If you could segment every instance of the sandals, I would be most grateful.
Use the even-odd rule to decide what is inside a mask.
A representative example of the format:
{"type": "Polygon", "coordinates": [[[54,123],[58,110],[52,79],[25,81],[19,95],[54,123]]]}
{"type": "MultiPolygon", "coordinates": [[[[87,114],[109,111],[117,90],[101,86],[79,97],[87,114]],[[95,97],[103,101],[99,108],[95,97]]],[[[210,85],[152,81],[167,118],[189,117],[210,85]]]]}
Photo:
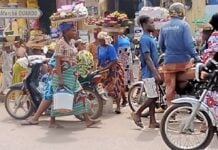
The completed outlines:
{"type": "Polygon", "coordinates": [[[39,124],[38,121],[33,121],[29,119],[25,120],[24,119],[21,123],[21,125],[38,125],[39,124]]]}
{"type": "Polygon", "coordinates": [[[86,124],[86,127],[89,128],[92,126],[101,122],[101,120],[97,120],[95,121],[91,121],[90,123],[86,124]]]}
{"type": "Polygon", "coordinates": [[[140,118],[141,117],[139,117],[134,113],[131,114],[133,120],[138,127],[143,128],[144,128],[144,126],[140,118]]]}

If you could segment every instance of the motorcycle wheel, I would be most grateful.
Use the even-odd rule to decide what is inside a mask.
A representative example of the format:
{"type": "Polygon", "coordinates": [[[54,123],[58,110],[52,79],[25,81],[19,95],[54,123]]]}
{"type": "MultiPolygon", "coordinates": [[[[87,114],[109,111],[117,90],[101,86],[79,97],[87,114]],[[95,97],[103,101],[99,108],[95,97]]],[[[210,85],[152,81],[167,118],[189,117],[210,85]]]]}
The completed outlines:
{"type": "Polygon", "coordinates": [[[19,89],[11,89],[7,94],[4,102],[6,110],[10,116],[16,119],[22,120],[27,118],[31,115],[32,115],[34,108],[33,109],[32,101],[30,95],[24,94],[23,95],[23,90],[19,89]]]}
{"type": "Polygon", "coordinates": [[[134,112],[141,106],[146,99],[146,94],[143,86],[140,85],[142,84],[137,84],[133,86],[129,89],[128,96],[128,101],[130,109],[134,112]],[[140,95],[140,91],[142,90],[142,92],[140,95]]]}
{"type": "MultiPolygon", "coordinates": [[[[103,109],[103,101],[97,92],[96,92],[91,89],[87,89],[89,88],[83,90],[87,93],[87,98],[88,96],[87,100],[89,104],[89,110],[88,114],[91,119],[96,119],[100,117],[101,117],[103,109]]],[[[82,115],[75,115],[76,118],[82,121],[84,121],[84,116],[82,115]]]]}
{"type": "MultiPolygon", "coordinates": [[[[135,84],[137,85],[132,86],[129,91],[128,96],[128,102],[131,110],[134,112],[139,109],[139,108],[144,102],[147,99],[146,94],[144,87],[141,86],[141,84],[135,84]],[[142,90],[142,94],[140,96],[140,90],[142,90]]],[[[156,103],[156,108],[159,109],[157,108],[162,108],[164,111],[166,108],[167,107],[163,104],[164,102],[163,96],[164,97],[163,93],[159,92],[160,96],[159,94],[159,99],[156,103]]],[[[143,117],[147,118],[149,115],[149,109],[145,109],[147,110],[144,110],[141,116],[142,117],[143,117]]]]}
{"type": "Polygon", "coordinates": [[[209,116],[206,112],[201,111],[197,112],[197,114],[190,126],[190,127],[191,128],[186,131],[181,131],[184,126],[187,119],[190,115],[192,111],[192,109],[191,105],[187,104],[173,104],[172,106],[167,109],[163,116],[161,123],[161,127],[160,129],[162,138],[166,144],[170,149],[177,150],[192,150],[205,149],[210,143],[214,135],[215,128],[213,126],[211,120],[209,116]],[[201,118],[201,120],[198,119],[199,115],[201,118]],[[188,145],[190,144],[194,144],[192,146],[188,145]],[[178,126],[178,129],[176,129],[176,126],[178,126]],[[202,135],[205,134],[205,136],[202,135]],[[187,116],[184,115],[186,114],[187,116]],[[172,132],[171,134],[169,133],[172,132]]]}

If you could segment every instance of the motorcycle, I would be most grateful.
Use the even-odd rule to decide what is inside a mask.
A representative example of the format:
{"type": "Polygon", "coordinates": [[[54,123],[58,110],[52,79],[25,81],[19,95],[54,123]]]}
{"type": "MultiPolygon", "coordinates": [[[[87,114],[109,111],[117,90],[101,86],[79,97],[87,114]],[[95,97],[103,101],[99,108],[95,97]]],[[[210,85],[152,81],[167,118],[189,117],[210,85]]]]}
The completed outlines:
{"type": "Polygon", "coordinates": [[[206,82],[206,86],[201,94],[199,99],[187,97],[175,99],[172,104],[165,112],[162,119],[161,123],[161,127],[160,129],[162,138],[168,147],[175,150],[190,150],[205,149],[210,143],[213,138],[215,132],[218,133],[217,126],[218,128],[218,101],[217,97],[218,93],[218,64],[214,59],[209,59],[206,64],[197,64],[196,69],[195,75],[198,82],[202,82],[202,81],[206,82]]]}
{"type": "MultiPolygon", "coordinates": [[[[81,84],[81,85],[86,92],[89,100],[92,101],[93,101],[90,106],[91,106],[88,113],[91,117],[92,119],[96,119],[100,117],[102,115],[104,102],[105,101],[107,100],[107,93],[103,87],[101,85],[101,74],[105,72],[107,72],[107,70],[103,71],[96,71],[92,72],[85,78],[79,77],[78,79],[81,84]]],[[[84,119],[83,115],[77,115],[76,118],[83,121],[84,119]]]]}
{"type": "Polygon", "coordinates": [[[22,59],[26,59],[26,60],[28,64],[28,70],[23,82],[12,85],[9,89],[6,96],[5,101],[4,100],[6,110],[10,116],[11,116],[16,119],[26,119],[36,111],[42,99],[42,94],[41,96],[42,91],[39,91],[39,79],[40,71],[42,64],[49,60],[44,56],[38,55],[35,55],[31,56],[27,56],[22,59]]]}
{"type": "MultiPolygon", "coordinates": [[[[183,86],[184,81],[184,77],[182,73],[181,75],[178,76],[178,80],[176,84],[176,92],[179,97],[183,97],[185,95],[189,95],[195,97],[199,97],[201,92],[204,88],[205,86],[204,82],[198,82],[194,79],[187,79],[188,83],[187,81],[186,86],[183,86]]],[[[130,107],[132,111],[136,111],[143,103],[146,99],[146,93],[144,87],[145,86],[143,81],[138,81],[134,83],[130,89],[128,95],[128,102],[130,107]]],[[[165,92],[165,88],[164,84],[159,86],[159,99],[156,103],[156,108],[160,108],[160,107],[165,110],[167,108],[166,103],[165,92]]],[[[164,61],[164,54],[161,54],[158,61],[159,66],[162,66],[164,61]]],[[[148,111],[144,112],[142,116],[147,117],[148,115],[148,111]]]]}
{"type": "MultiPolygon", "coordinates": [[[[44,85],[40,84],[39,79],[40,71],[42,64],[48,60],[45,56],[27,56],[26,58],[28,62],[28,72],[25,77],[23,81],[23,82],[15,84],[10,87],[6,96],[5,102],[5,106],[6,110],[10,116],[16,119],[25,119],[32,115],[37,110],[42,99],[43,86],[44,85]]],[[[92,87],[96,87],[98,81],[99,82],[99,78],[98,72],[94,72],[96,73],[91,73],[88,77],[86,81],[82,80],[80,80],[81,84],[88,96],[89,107],[90,105],[89,114],[92,119],[95,119],[101,116],[103,107],[103,101],[101,97],[105,94],[103,89],[102,88],[97,90],[97,88],[92,89],[92,87]]],[[[76,116],[78,119],[82,120],[80,117],[76,116]]]]}

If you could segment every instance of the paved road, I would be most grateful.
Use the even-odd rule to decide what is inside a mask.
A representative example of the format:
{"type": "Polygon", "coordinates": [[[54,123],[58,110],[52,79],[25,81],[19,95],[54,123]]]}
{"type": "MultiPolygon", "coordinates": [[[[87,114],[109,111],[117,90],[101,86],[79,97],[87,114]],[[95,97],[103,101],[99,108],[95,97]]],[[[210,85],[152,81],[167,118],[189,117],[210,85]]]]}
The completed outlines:
{"type": "MultiPolygon", "coordinates": [[[[66,128],[60,129],[51,129],[47,127],[48,118],[41,118],[39,126],[21,126],[19,121],[17,121],[8,116],[3,106],[3,103],[0,103],[1,116],[0,117],[0,127],[1,131],[0,138],[0,150],[67,150],[73,149],[82,150],[138,150],[142,149],[147,150],[151,149],[160,150],[166,150],[168,149],[163,142],[160,136],[159,130],[149,129],[147,128],[143,130],[138,129],[130,119],[130,112],[128,107],[123,109],[123,113],[121,115],[109,114],[105,115],[101,118],[102,122],[96,128],[92,128],[86,129],[83,123],[78,121],[73,116],[59,118],[59,122],[66,128]]],[[[218,147],[215,143],[217,139],[215,139],[214,143],[212,143],[209,149],[218,149],[218,147]]],[[[145,124],[147,124],[148,119],[144,119],[145,124]]],[[[162,115],[158,115],[158,119],[160,119],[162,115]]]]}

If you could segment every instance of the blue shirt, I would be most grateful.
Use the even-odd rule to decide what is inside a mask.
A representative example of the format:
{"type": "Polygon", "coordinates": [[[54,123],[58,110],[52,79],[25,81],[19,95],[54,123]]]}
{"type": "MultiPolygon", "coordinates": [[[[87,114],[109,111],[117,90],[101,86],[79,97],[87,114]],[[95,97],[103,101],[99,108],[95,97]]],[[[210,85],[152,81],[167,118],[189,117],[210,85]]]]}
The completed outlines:
{"type": "Polygon", "coordinates": [[[158,55],[157,46],[155,40],[151,35],[144,33],[141,38],[139,44],[140,53],[141,69],[142,69],[141,72],[143,80],[145,78],[152,78],[153,76],[153,74],[146,63],[144,55],[144,53],[149,53],[154,65],[155,65],[156,69],[158,66],[158,55]]]}
{"type": "Polygon", "coordinates": [[[101,67],[106,67],[109,62],[110,64],[110,62],[118,60],[117,54],[115,49],[113,45],[109,45],[105,48],[101,46],[98,47],[98,59],[101,67]]]}
{"type": "Polygon", "coordinates": [[[193,41],[189,25],[184,21],[180,19],[176,18],[173,18],[161,28],[159,42],[160,49],[164,52],[165,52],[165,64],[174,64],[185,63],[189,61],[190,61],[191,56],[193,58],[195,58],[198,56],[194,45],[194,41],[193,41]]]}

